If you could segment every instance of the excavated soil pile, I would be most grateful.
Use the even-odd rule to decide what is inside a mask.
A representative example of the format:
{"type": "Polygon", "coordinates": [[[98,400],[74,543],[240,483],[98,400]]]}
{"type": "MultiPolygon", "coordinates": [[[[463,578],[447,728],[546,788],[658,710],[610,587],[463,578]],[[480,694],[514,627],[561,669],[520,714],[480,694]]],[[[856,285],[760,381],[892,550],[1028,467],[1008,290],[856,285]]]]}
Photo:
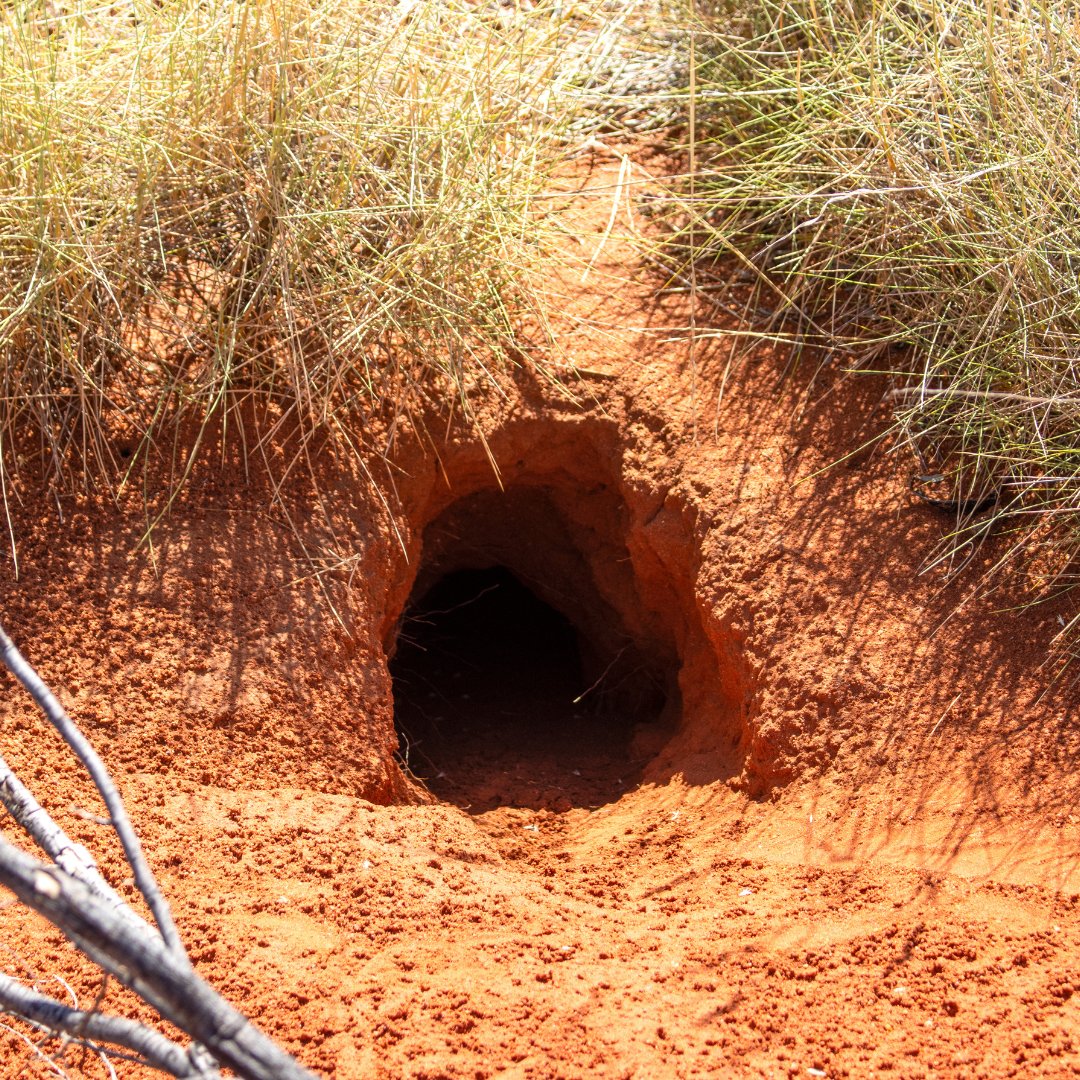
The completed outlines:
{"type": "MultiPolygon", "coordinates": [[[[201,972],[314,1070],[333,1077],[1064,1076],[1080,1072],[1080,842],[1074,686],[1042,663],[1069,599],[1025,610],[1005,580],[983,596],[967,591],[1002,553],[988,544],[956,582],[924,561],[948,521],[910,498],[904,457],[867,440],[886,425],[880,383],[788,363],[765,347],[734,366],[728,316],[698,309],[694,348],[685,293],[657,294],[630,249],[605,236],[614,197],[621,224],[641,225],[624,191],[645,190],[654,161],[642,153],[630,170],[601,149],[585,188],[558,207],[570,236],[565,270],[547,282],[564,388],[522,370],[475,395],[475,425],[447,416],[368,430],[372,482],[343,463],[319,460],[274,502],[241,460],[202,464],[149,545],[138,546],[147,513],[138,492],[116,506],[87,496],[62,500],[62,527],[29,497],[13,508],[21,565],[2,563],[3,620],[108,758],[201,972]]],[[[128,888],[93,797],[25,700],[5,687],[2,750],[69,830],[128,888]]],[[[85,1004],[100,990],[88,966],[31,914],[11,903],[0,914],[6,972],[63,979],[85,1004]]],[[[4,1076],[55,1075],[16,1034],[3,1041],[4,1076]]],[[[106,1076],[99,1062],[69,1051],[62,1064],[71,1076],[106,1076]]],[[[111,986],[104,1004],[126,1006],[111,986]]]]}

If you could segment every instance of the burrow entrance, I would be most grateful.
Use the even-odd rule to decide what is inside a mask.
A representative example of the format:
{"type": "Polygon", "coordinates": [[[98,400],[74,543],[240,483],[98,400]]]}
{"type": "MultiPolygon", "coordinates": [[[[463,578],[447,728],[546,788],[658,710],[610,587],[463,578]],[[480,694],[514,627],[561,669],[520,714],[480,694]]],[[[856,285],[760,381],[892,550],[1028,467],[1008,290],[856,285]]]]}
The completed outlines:
{"type": "Polygon", "coordinates": [[[677,665],[670,649],[633,633],[619,605],[637,602],[630,580],[620,579],[630,561],[623,545],[579,526],[542,487],[479,494],[455,503],[425,530],[423,561],[399,630],[391,661],[399,755],[405,767],[437,797],[479,814],[502,805],[561,811],[610,803],[636,784],[660,733],[669,733],[677,716],[677,665]],[[613,585],[620,604],[610,602],[613,585]],[[597,578],[614,569],[608,582],[597,578]]]}

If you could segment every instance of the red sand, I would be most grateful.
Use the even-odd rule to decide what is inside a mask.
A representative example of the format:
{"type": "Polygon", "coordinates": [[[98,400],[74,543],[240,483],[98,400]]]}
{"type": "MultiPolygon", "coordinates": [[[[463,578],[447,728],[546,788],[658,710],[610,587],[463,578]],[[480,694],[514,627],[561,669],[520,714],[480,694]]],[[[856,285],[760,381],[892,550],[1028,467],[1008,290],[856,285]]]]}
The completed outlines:
{"type": "MultiPolygon", "coordinates": [[[[685,297],[656,303],[627,246],[610,240],[582,282],[607,220],[618,163],[601,155],[585,195],[564,211],[579,235],[578,264],[552,283],[558,348],[582,368],[578,406],[521,372],[502,396],[481,392],[477,411],[488,449],[460,423],[436,441],[401,422],[377,478],[393,493],[386,508],[363,480],[334,465],[287,491],[279,509],[237,469],[206,466],[157,532],[153,551],[134,547],[146,520],[137,495],[115,508],[90,498],[64,500],[63,527],[28,501],[18,512],[22,578],[3,562],[3,619],[111,763],[201,973],[312,1068],[329,1077],[1060,1076],[1080,1073],[1080,816],[1073,686],[1042,665],[1064,603],[1000,613],[1019,601],[1007,582],[981,598],[968,592],[1001,551],[986,547],[958,583],[922,566],[947,521],[909,497],[904,456],[863,449],[827,471],[884,425],[881,384],[801,368],[782,380],[783,359],[766,351],[728,372],[730,339],[706,331],[689,363],[685,297]],[[652,724],[621,745],[587,722],[546,741],[504,726],[505,747],[464,739],[442,777],[410,757],[441,802],[397,770],[386,656],[413,583],[464,562],[453,530],[471,525],[536,579],[569,581],[567,607],[591,633],[606,623],[581,597],[600,597],[642,644],[681,667],[675,732],[652,724]],[[536,542],[531,548],[503,521],[490,455],[536,542]]],[[[77,815],[97,804],[10,683],[5,691],[3,751],[73,834],[116,857],[104,831],[77,815]]],[[[6,972],[64,976],[85,1003],[97,989],[90,969],[37,919],[12,903],[1,912],[6,972]]],[[[0,1077],[55,1075],[10,1037],[0,1077]]],[[[101,1065],[68,1053],[69,1075],[106,1076],[101,1065]]]]}

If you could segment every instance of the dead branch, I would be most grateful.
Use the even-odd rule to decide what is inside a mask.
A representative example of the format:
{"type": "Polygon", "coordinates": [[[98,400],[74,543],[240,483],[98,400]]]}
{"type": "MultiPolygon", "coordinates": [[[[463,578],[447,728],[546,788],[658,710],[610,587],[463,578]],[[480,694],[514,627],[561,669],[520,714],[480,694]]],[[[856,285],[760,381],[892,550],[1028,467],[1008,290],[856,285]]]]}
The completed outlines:
{"type": "Polygon", "coordinates": [[[10,889],[22,902],[44,916],[95,963],[154,1007],[160,1014],[203,1045],[220,1062],[250,1080],[313,1080],[313,1075],[290,1058],[193,972],[189,962],[170,951],[157,935],[141,932],[93,894],[86,886],[57,867],[43,863],[0,838],[0,883],[10,889]]]}
{"type": "Polygon", "coordinates": [[[43,713],[88,771],[109,812],[112,824],[120,840],[138,889],[150,909],[162,937],[169,950],[185,956],[172,916],[143,854],[141,844],[131,824],[121,798],[107,769],[94,749],[35,671],[22,656],[4,630],[0,626],[0,658],[31,695],[43,713]]]}
{"type": "Polygon", "coordinates": [[[72,1043],[99,1049],[94,1043],[107,1043],[131,1051],[136,1061],[185,1080],[189,1078],[208,1080],[219,1075],[217,1068],[211,1065],[210,1071],[193,1059],[183,1047],[146,1026],[127,1019],[73,1008],[35,991],[7,975],[0,974],[0,1008],[21,1018],[42,1031],[69,1036],[72,1043]]]}
{"type": "Polygon", "coordinates": [[[119,910],[128,910],[124,901],[102,877],[90,852],[83,846],[72,841],[52,819],[12,770],[4,758],[0,754],[0,802],[34,842],[62,869],[84,883],[102,899],[107,901],[119,910]]]}
{"type": "Polygon", "coordinates": [[[81,732],[0,626],[0,656],[86,768],[106,804],[140,892],[154,918],[156,928],[139,917],[105,880],[88,850],[68,838],[0,755],[0,802],[51,862],[40,861],[0,836],[0,883],[64,933],[86,956],[193,1039],[187,1049],[141,1023],[68,1006],[0,974],[0,1008],[42,1029],[102,1051],[101,1043],[109,1043],[115,1055],[133,1059],[177,1077],[215,1080],[224,1065],[246,1080],[316,1080],[313,1075],[269,1039],[195,973],[111,776],[81,732]]]}

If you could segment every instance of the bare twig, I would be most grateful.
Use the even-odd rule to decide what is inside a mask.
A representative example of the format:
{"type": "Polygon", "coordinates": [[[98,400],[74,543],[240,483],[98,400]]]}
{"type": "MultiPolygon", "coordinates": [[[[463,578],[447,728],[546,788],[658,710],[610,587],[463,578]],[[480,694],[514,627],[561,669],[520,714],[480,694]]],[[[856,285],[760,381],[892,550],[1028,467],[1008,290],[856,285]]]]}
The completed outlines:
{"type": "Polygon", "coordinates": [[[67,1080],[67,1073],[45,1054],[40,1045],[36,1044],[25,1032],[6,1023],[0,1022],[0,1029],[6,1032],[24,1044],[34,1059],[41,1062],[50,1070],[52,1074],[59,1077],[63,1080],[67,1080]]]}
{"type": "Polygon", "coordinates": [[[35,991],[7,975],[0,974],[0,1007],[45,1031],[71,1036],[73,1041],[82,1044],[93,1042],[109,1043],[132,1051],[142,1063],[171,1074],[181,1080],[189,1077],[209,1080],[219,1075],[217,1067],[211,1066],[209,1071],[178,1044],[146,1026],[127,1019],[73,1008],[35,991]]]}
{"type": "Polygon", "coordinates": [[[90,852],[83,846],[72,841],[50,816],[12,770],[4,758],[0,754],[0,801],[16,821],[39,847],[63,870],[81,881],[97,895],[119,909],[127,910],[125,902],[102,877],[90,852]]]}
{"type": "Polygon", "coordinates": [[[919,398],[925,401],[939,399],[984,402],[996,401],[1036,406],[1051,406],[1063,408],[1080,404],[1080,394],[1033,395],[1003,391],[982,390],[974,391],[952,387],[930,388],[919,386],[904,386],[888,391],[887,397],[895,399],[904,399],[919,398]]]}
{"type": "Polygon", "coordinates": [[[0,756],[0,801],[52,862],[42,862],[0,837],[0,884],[10,889],[23,903],[47,919],[103,971],[136,994],[194,1040],[186,1049],[144,1024],[96,1012],[70,1006],[32,990],[8,976],[0,975],[0,1007],[37,1027],[99,1052],[138,1061],[181,1078],[217,1078],[222,1064],[247,1080],[315,1080],[311,1074],[255,1027],[195,973],[114,784],[101,759],[0,626],[0,655],[87,769],[106,804],[141,893],[153,913],[157,930],[137,916],[104,879],[89,852],[64,833],[0,756]]]}
{"type": "Polygon", "coordinates": [[[169,950],[181,957],[186,957],[170,912],[144,856],[141,844],[132,826],[120,796],[102,760],[82,733],[69,717],[60,703],[21,654],[4,630],[0,626],[0,658],[31,695],[44,714],[85,767],[102,797],[133,873],[136,886],[149,907],[162,938],[169,950]]]}
{"type": "Polygon", "coordinates": [[[0,838],[0,883],[10,889],[21,901],[45,917],[95,963],[154,1007],[159,1013],[204,1046],[219,1061],[250,1080],[314,1080],[314,1076],[286,1054],[194,973],[185,956],[179,957],[158,937],[141,930],[100,900],[84,884],[55,866],[46,865],[0,838]]]}

